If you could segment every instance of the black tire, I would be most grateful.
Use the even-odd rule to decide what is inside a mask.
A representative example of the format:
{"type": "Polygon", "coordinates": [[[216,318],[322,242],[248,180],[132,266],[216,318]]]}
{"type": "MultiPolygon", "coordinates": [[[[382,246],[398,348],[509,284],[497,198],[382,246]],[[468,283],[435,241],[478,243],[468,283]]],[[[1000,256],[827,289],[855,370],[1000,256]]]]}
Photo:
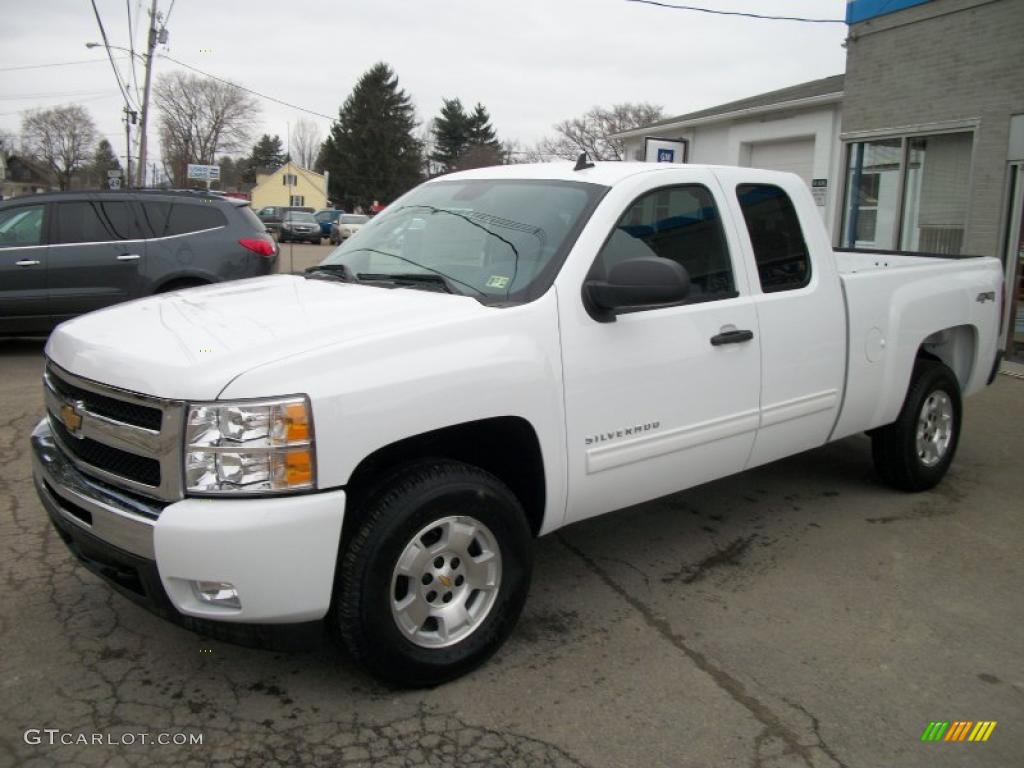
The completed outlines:
{"type": "Polygon", "coordinates": [[[954,457],[957,448],[962,418],[962,405],[958,381],[952,371],[940,361],[920,358],[915,365],[907,395],[897,420],[891,424],[872,432],[872,455],[876,471],[883,481],[898,489],[910,492],[918,492],[930,489],[939,483],[945,475],[954,457]],[[935,393],[944,393],[952,405],[951,433],[948,445],[937,462],[929,466],[918,452],[917,445],[918,422],[926,404],[935,393]]]}
{"type": "Polygon", "coordinates": [[[209,285],[209,281],[198,279],[186,278],[171,281],[159,287],[154,293],[161,294],[184,289],[209,285]]]}
{"type": "Polygon", "coordinates": [[[351,513],[360,514],[358,527],[349,538],[340,562],[335,614],[341,638],[354,659],[377,677],[406,688],[432,686],[454,679],[477,667],[499,648],[512,631],[526,599],[532,570],[532,535],[518,499],[500,480],[483,470],[458,462],[440,460],[411,463],[393,473],[351,513]],[[411,641],[400,629],[391,609],[393,574],[399,558],[408,543],[427,525],[453,515],[471,516],[488,528],[497,543],[501,559],[501,577],[494,602],[478,626],[460,641],[446,647],[426,648],[411,641]]]}

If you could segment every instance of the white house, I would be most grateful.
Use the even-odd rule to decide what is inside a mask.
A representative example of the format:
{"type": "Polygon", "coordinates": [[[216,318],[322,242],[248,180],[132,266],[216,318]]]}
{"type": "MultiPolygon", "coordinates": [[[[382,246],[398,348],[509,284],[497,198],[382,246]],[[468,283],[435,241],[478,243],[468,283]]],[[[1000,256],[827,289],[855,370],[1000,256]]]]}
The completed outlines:
{"type": "Polygon", "coordinates": [[[825,223],[830,232],[838,231],[842,190],[838,189],[844,176],[842,165],[841,124],[844,75],[831,77],[785,88],[660,121],[648,126],[618,134],[626,142],[624,159],[743,166],[795,172],[813,188],[825,223]]]}

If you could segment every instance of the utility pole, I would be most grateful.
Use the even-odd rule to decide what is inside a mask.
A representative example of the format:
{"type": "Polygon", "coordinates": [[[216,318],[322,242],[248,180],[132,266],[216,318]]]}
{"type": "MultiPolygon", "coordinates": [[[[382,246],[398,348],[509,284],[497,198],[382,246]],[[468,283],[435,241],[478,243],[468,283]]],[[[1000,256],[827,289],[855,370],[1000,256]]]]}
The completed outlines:
{"type": "Polygon", "coordinates": [[[130,129],[132,112],[128,106],[124,107],[124,119],[126,131],[126,164],[125,185],[126,189],[131,187],[131,150],[130,129]]]}
{"type": "Polygon", "coordinates": [[[166,29],[157,30],[157,25],[159,21],[157,11],[157,0],[152,0],[149,16],[150,16],[145,64],[144,90],[141,116],[139,160],[138,165],[138,179],[137,186],[144,187],[147,156],[147,130],[149,111],[149,103],[153,61],[155,49],[159,38],[166,42],[166,29]]]}

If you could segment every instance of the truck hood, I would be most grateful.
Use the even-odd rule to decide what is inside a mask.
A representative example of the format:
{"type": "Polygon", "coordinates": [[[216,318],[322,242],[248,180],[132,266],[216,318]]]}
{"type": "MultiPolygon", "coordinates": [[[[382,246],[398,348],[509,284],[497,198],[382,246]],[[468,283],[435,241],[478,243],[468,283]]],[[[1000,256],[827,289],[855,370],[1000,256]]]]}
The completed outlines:
{"type": "Polygon", "coordinates": [[[214,399],[232,379],[261,364],[322,347],[446,323],[478,313],[494,312],[470,297],[403,288],[387,288],[277,275],[183,290],[114,306],[65,322],[51,334],[45,354],[59,366],[79,376],[140,393],[166,398],[199,400],[214,399]]]}

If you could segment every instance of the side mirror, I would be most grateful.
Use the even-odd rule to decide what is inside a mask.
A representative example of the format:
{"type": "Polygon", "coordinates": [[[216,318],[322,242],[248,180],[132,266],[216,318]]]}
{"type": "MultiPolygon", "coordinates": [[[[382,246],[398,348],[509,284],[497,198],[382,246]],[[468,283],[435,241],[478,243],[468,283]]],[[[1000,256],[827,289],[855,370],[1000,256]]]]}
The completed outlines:
{"type": "Polygon", "coordinates": [[[592,315],[601,322],[613,322],[616,314],[623,309],[676,303],[685,299],[689,294],[690,280],[686,269],[676,261],[654,256],[635,258],[620,262],[610,269],[606,281],[590,280],[584,283],[584,296],[592,315]]]}

